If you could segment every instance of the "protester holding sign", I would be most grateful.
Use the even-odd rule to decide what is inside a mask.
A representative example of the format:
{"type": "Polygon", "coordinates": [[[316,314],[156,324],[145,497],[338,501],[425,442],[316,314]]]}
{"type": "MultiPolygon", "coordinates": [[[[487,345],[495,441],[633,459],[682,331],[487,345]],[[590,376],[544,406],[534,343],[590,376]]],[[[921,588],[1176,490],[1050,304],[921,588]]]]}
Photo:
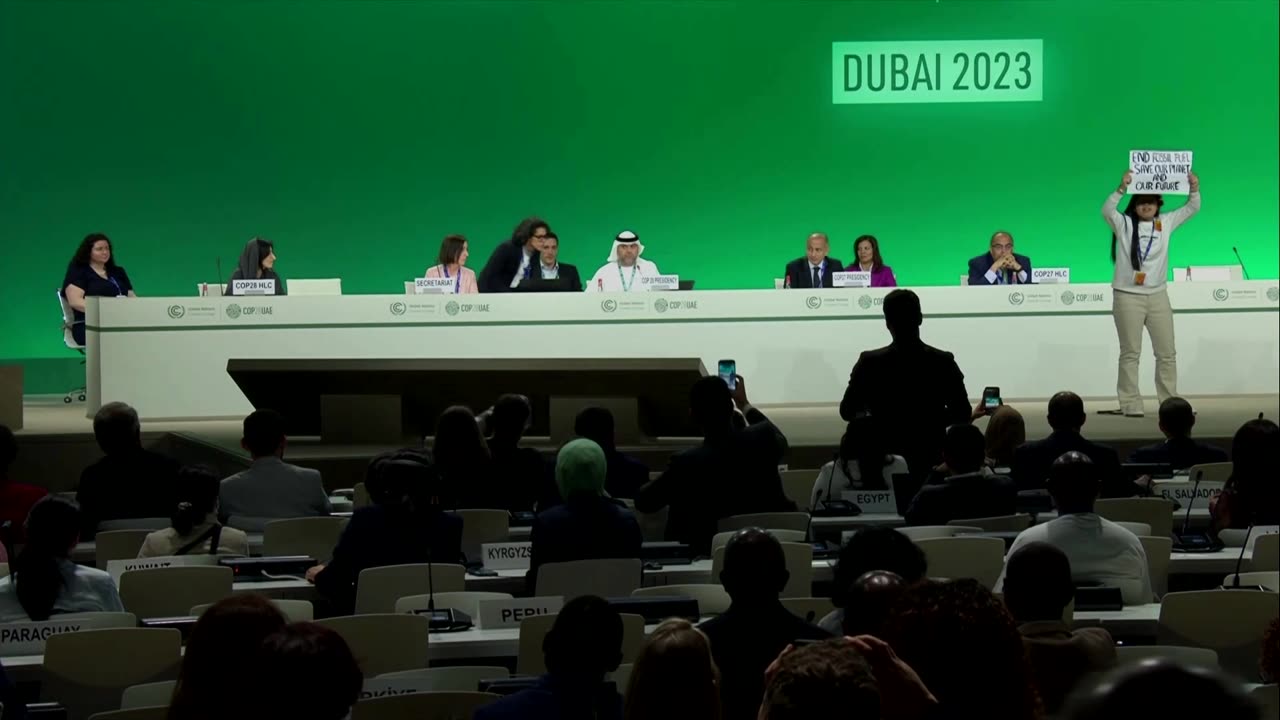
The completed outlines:
{"type": "Polygon", "coordinates": [[[861,235],[855,242],[854,250],[857,260],[845,270],[849,272],[870,272],[870,287],[896,287],[896,280],[891,267],[884,264],[877,239],[871,235],[861,235]]]}
{"type": "Polygon", "coordinates": [[[1171,213],[1160,213],[1164,198],[1157,194],[1132,194],[1123,214],[1117,210],[1118,204],[1133,180],[1133,171],[1126,171],[1120,185],[1105,201],[1101,212],[1112,231],[1110,242],[1113,264],[1113,313],[1120,347],[1117,387],[1119,409],[1102,411],[1107,414],[1143,417],[1144,408],[1138,380],[1143,328],[1147,328],[1156,360],[1156,387],[1159,402],[1178,395],[1175,340],[1172,310],[1166,289],[1170,241],[1174,230],[1198,211],[1201,205],[1198,177],[1187,169],[1189,194],[1186,204],[1171,213]]]}
{"type": "Polygon", "coordinates": [[[276,259],[273,243],[260,237],[254,237],[248,241],[241,254],[235,269],[229,279],[226,291],[228,295],[286,295],[285,289],[279,275],[273,270],[276,259]],[[237,281],[258,280],[267,282],[254,284],[253,290],[236,288],[237,281]]]}
{"type": "Polygon", "coordinates": [[[425,278],[443,278],[453,280],[453,284],[444,288],[445,294],[477,294],[479,290],[477,277],[474,271],[464,266],[469,256],[467,239],[463,235],[451,234],[443,239],[437,258],[437,264],[426,271],[425,278]]]}

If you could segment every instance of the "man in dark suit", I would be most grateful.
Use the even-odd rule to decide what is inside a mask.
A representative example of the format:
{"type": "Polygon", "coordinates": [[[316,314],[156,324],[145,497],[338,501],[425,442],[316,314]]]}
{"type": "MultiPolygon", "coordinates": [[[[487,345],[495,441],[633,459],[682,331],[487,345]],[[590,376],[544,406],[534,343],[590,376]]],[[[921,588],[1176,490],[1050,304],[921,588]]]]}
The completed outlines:
{"type": "Polygon", "coordinates": [[[1165,442],[1139,448],[1130,455],[1130,462],[1168,464],[1175,470],[1183,470],[1201,464],[1229,462],[1228,454],[1219,448],[1197,442],[1190,437],[1196,418],[1192,406],[1184,399],[1176,396],[1168,398],[1161,403],[1159,410],[1159,427],[1166,438],[1165,442]]]}
{"type": "Polygon", "coordinates": [[[1014,253],[1014,241],[1010,233],[998,230],[991,238],[989,252],[971,259],[968,264],[968,285],[975,286],[1028,284],[1032,283],[1032,267],[1029,257],[1014,253]]]}
{"type": "Polygon", "coordinates": [[[904,515],[907,525],[944,525],[953,520],[1009,515],[1015,514],[1017,495],[1013,482],[1007,477],[994,474],[985,466],[984,439],[982,432],[970,424],[957,424],[947,429],[943,450],[944,464],[938,477],[921,488],[904,515]]]}
{"type": "Polygon", "coordinates": [[[747,528],[735,534],[725,546],[723,568],[719,579],[731,599],[731,605],[725,613],[698,626],[710,641],[712,654],[721,673],[720,690],[724,720],[749,720],[756,717],[764,688],[765,670],[784,648],[798,640],[817,640],[829,638],[829,634],[792,614],[778,600],[789,578],[782,547],[774,536],[758,528],[747,528]]]}
{"type": "Polygon", "coordinates": [[[76,496],[84,522],[82,539],[93,539],[99,522],[109,520],[135,518],[168,518],[176,508],[176,493],[177,477],[180,466],[176,460],[144,448],[141,443],[139,416],[132,407],[122,402],[113,402],[102,406],[93,418],[94,438],[105,456],[82,470],[76,496]]]}
{"type": "Polygon", "coordinates": [[[795,504],[784,495],[777,467],[787,448],[786,437],[761,412],[750,406],[746,396],[744,379],[738,375],[733,392],[718,376],[707,376],[695,382],[690,394],[691,410],[694,420],[704,429],[703,445],[674,454],[663,474],[640,489],[635,498],[637,511],[654,512],[670,506],[666,532],[667,539],[689,544],[695,552],[706,555],[720,519],[738,514],[795,511],[795,504]],[[748,425],[741,429],[733,429],[735,405],[744,412],[748,425]]]}
{"type": "Polygon", "coordinates": [[[1122,479],[1118,455],[1113,448],[1094,443],[1082,437],[1081,432],[1086,416],[1082,399],[1073,392],[1064,391],[1053,395],[1048,404],[1048,421],[1052,431],[1048,437],[1025,444],[1016,450],[1012,475],[1019,490],[1045,489],[1049,469],[1056,459],[1070,451],[1080,452],[1091,460],[1101,478],[1103,497],[1124,497],[1139,493],[1140,489],[1130,481],[1122,479]]]}
{"type": "Polygon", "coordinates": [[[843,271],[844,265],[840,260],[828,256],[829,242],[826,233],[815,232],[809,235],[806,244],[806,255],[787,264],[784,273],[784,282],[786,287],[799,289],[828,288],[833,287],[833,273],[843,271]]]}
{"type": "Polygon", "coordinates": [[[618,450],[615,438],[615,419],[608,409],[601,407],[589,407],[582,410],[575,419],[574,431],[577,436],[593,440],[603,449],[607,459],[606,491],[612,498],[627,498],[634,499],[640,488],[649,481],[649,469],[637,459],[618,450]]]}
{"type": "MultiPolygon", "coordinates": [[[[920,340],[922,314],[919,298],[912,291],[900,289],[888,293],[883,304],[885,321],[893,340],[889,346],[863,352],[852,370],[849,383],[840,405],[841,418],[851,422],[859,414],[868,413],[881,425],[890,452],[906,459],[913,475],[922,478],[940,459],[945,429],[953,424],[970,422],[972,411],[964,384],[964,378],[951,353],[927,345],[920,340]]],[[[904,500],[913,497],[914,489],[894,487],[904,500]]]]}
{"type": "Polygon", "coordinates": [[[573,265],[558,262],[558,238],[553,232],[548,232],[541,242],[540,259],[538,267],[533,273],[533,279],[555,284],[557,291],[564,291],[581,292],[583,288],[578,269],[573,265]]]}
{"type": "Polygon", "coordinates": [[[543,239],[550,231],[549,225],[539,218],[531,217],[522,221],[515,229],[509,241],[499,244],[493,251],[478,277],[478,285],[480,293],[510,292],[527,279],[533,277],[538,262],[537,258],[543,239]]]}

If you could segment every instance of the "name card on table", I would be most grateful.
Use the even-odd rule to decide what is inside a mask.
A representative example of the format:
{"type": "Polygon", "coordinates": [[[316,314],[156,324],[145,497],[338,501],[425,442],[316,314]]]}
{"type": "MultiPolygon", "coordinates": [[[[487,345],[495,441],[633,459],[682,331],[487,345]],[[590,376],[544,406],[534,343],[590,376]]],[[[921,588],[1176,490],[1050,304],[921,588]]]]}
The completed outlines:
{"type": "Polygon", "coordinates": [[[231,294],[234,296],[253,296],[276,295],[276,280],[271,278],[265,279],[239,279],[231,281],[231,294]]]}
{"type": "Polygon", "coordinates": [[[1032,272],[1031,282],[1037,284],[1065,284],[1070,282],[1070,272],[1069,268],[1034,268],[1032,272]]]}
{"type": "Polygon", "coordinates": [[[107,570],[118,587],[121,575],[127,571],[171,567],[194,566],[214,566],[218,564],[218,555],[200,554],[198,555],[168,556],[115,560],[108,561],[107,570]]]}
{"type": "Polygon", "coordinates": [[[381,678],[373,677],[365,680],[358,700],[364,700],[430,691],[436,689],[437,682],[427,678],[417,677],[395,678],[381,678]]]}
{"type": "Polygon", "coordinates": [[[832,278],[833,286],[839,288],[865,288],[871,286],[871,273],[867,271],[851,271],[847,272],[836,272],[832,274],[832,278]]]}
{"type": "Polygon", "coordinates": [[[484,567],[492,570],[513,569],[526,569],[530,568],[531,548],[531,541],[521,542],[489,543],[481,544],[482,559],[484,567]]]}
{"type": "Polygon", "coordinates": [[[415,294],[431,294],[450,293],[454,291],[457,278],[435,278],[426,277],[415,279],[414,284],[415,294]]]}
{"type": "Polygon", "coordinates": [[[896,515],[898,511],[896,501],[892,490],[846,490],[840,495],[843,500],[854,503],[860,507],[863,514],[885,514],[896,515]]]}
{"type": "Polygon", "coordinates": [[[54,635],[111,627],[120,627],[117,619],[106,620],[98,618],[87,617],[77,619],[18,622],[0,624],[0,656],[38,655],[44,653],[47,639],[54,635]]]}
{"type": "Polygon", "coordinates": [[[563,608],[564,600],[562,596],[541,597],[483,600],[478,603],[478,611],[477,626],[482,629],[509,628],[518,628],[524,618],[542,615],[555,615],[563,608]]]}
{"type": "Polygon", "coordinates": [[[664,275],[644,276],[640,278],[641,285],[650,291],[675,291],[679,289],[679,275],[664,275]]]}
{"type": "Polygon", "coordinates": [[[1172,500],[1181,504],[1184,509],[1194,500],[1201,501],[1201,507],[1207,508],[1207,501],[1221,493],[1225,482],[1202,481],[1197,491],[1192,481],[1174,481],[1156,481],[1153,485],[1153,491],[1166,499],[1172,500]]]}

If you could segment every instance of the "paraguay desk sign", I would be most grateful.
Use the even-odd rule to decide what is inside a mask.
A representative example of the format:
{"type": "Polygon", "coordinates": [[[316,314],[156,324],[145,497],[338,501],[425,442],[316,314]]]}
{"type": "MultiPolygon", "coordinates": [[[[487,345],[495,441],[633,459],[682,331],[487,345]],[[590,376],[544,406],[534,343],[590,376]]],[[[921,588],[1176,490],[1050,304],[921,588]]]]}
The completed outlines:
{"type": "Polygon", "coordinates": [[[540,615],[555,615],[563,608],[564,600],[563,596],[549,596],[547,597],[515,598],[483,600],[478,603],[478,611],[477,626],[482,629],[509,628],[518,628],[524,618],[540,615]]]}
{"type": "Polygon", "coordinates": [[[273,277],[264,279],[237,279],[231,281],[231,294],[234,296],[264,296],[276,294],[276,281],[273,277]]]}
{"type": "Polygon", "coordinates": [[[0,624],[0,656],[39,655],[44,653],[46,640],[53,635],[89,630],[116,627],[123,627],[118,617],[97,617],[89,616],[67,619],[58,619],[35,622],[16,622],[0,624]]]}

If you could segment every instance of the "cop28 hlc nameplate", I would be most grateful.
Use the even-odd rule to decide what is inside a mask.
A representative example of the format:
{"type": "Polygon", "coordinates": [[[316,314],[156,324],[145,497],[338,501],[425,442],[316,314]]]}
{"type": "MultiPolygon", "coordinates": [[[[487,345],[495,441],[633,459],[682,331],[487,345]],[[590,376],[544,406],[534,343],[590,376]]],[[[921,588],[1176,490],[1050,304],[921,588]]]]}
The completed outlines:
{"type": "Polygon", "coordinates": [[[1009,102],[1039,102],[1043,95],[1043,41],[1039,39],[1011,40],[915,41],[893,42],[832,42],[833,104],[847,104],[1009,102]]]}

